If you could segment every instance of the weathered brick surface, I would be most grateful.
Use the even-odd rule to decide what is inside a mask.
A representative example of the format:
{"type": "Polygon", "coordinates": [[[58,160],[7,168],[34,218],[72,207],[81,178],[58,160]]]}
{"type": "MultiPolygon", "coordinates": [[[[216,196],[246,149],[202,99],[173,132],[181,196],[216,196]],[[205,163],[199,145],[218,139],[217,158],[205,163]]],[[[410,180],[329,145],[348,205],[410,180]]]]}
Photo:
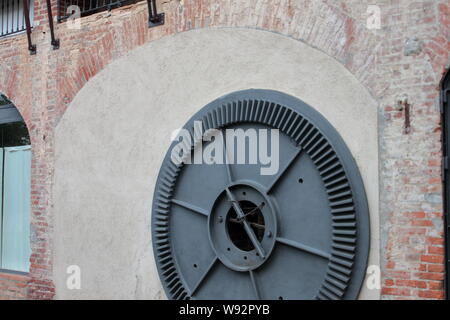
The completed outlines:
{"type": "Polygon", "coordinates": [[[377,63],[377,76],[387,80],[385,89],[377,95],[380,101],[381,189],[381,226],[383,275],[385,280],[390,280],[383,289],[384,299],[402,298],[439,299],[444,297],[442,282],[444,275],[443,226],[441,168],[441,131],[439,105],[439,83],[442,78],[445,66],[448,62],[449,42],[448,34],[449,26],[441,21],[449,19],[444,9],[449,7],[449,1],[395,1],[396,6],[390,6],[384,18],[392,31],[384,33],[385,37],[377,63]],[[422,46],[421,51],[406,57],[403,49],[406,39],[417,38],[422,46]],[[407,101],[411,109],[411,130],[405,135],[405,106],[397,101],[407,101]]]}
{"type": "Polygon", "coordinates": [[[14,299],[12,300],[27,299],[27,286],[29,279],[28,275],[23,275],[8,273],[0,273],[0,300],[9,300],[14,299]]]}
{"type": "MultiPolygon", "coordinates": [[[[214,27],[245,27],[269,30],[298,39],[328,54],[347,67],[367,88],[379,102],[381,232],[383,284],[382,294],[385,299],[443,299],[443,220],[441,172],[441,132],[439,106],[439,84],[449,60],[450,42],[450,0],[376,0],[382,11],[382,30],[369,30],[366,26],[367,6],[375,1],[361,0],[177,0],[165,1],[160,7],[166,14],[166,25],[157,28],[147,29],[147,9],[145,1],[81,19],[81,29],[69,29],[67,23],[56,24],[56,35],[61,41],[61,48],[55,51],[51,49],[44,0],[36,0],[35,10],[36,22],[32,37],[37,46],[37,55],[29,56],[25,34],[0,39],[0,90],[14,102],[22,113],[29,127],[33,146],[32,181],[32,246],[31,267],[26,294],[29,299],[50,299],[55,295],[52,280],[52,242],[58,240],[52,238],[53,217],[51,197],[51,187],[53,172],[53,130],[74,97],[87,81],[112,61],[143,44],[165,36],[195,28],[214,27]],[[405,128],[405,105],[410,107],[410,128],[405,128]]],[[[0,295],[6,295],[9,291],[1,286],[3,277],[0,273],[0,295]]],[[[25,294],[21,288],[17,297],[25,294]]]]}

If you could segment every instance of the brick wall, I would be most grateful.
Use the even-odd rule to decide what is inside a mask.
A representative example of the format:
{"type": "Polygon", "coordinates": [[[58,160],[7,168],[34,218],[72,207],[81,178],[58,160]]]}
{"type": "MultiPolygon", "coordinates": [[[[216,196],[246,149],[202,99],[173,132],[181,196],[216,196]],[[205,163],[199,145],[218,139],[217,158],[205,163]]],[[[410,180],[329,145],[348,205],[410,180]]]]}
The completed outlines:
{"type": "Polygon", "coordinates": [[[0,273],[0,300],[8,300],[12,299],[16,300],[21,299],[25,299],[27,296],[27,285],[29,278],[27,275],[16,274],[10,273],[0,273]]]}
{"type": "MultiPolygon", "coordinates": [[[[440,174],[441,154],[441,134],[439,104],[439,82],[448,63],[450,27],[450,0],[378,0],[382,15],[382,30],[370,30],[366,28],[367,6],[375,1],[359,0],[173,0],[161,2],[159,8],[166,13],[166,25],[151,29],[147,28],[147,6],[145,1],[83,18],[80,29],[69,29],[67,23],[56,24],[56,35],[61,41],[61,49],[53,50],[50,43],[45,1],[35,0],[35,26],[32,37],[37,47],[37,55],[29,56],[25,34],[0,39],[0,90],[11,99],[22,113],[29,127],[33,150],[32,177],[32,254],[26,296],[32,299],[51,299],[55,294],[52,282],[52,243],[59,240],[52,238],[53,215],[58,213],[52,211],[51,189],[53,172],[53,131],[64,112],[83,85],[109,63],[144,43],[172,34],[195,28],[211,27],[247,27],[269,30],[298,39],[328,54],[347,67],[368,89],[379,102],[381,232],[383,284],[382,295],[386,299],[425,298],[443,298],[443,216],[440,174]],[[410,109],[410,128],[405,128],[405,112],[407,104],[410,109]]],[[[8,288],[17,284],[18,298],[25,294],[24,279],[8,283],[8,288]]],[[[9,280],[10,275],[0,274],[0,284],[9,280]]],[[[6,295],[9,291],[0,286],[0,295],[6,295]]]]}
{"type": "Polygon", "coordinates": [[[384,287],[382,292],[385,298],[394,299],[426,298],[439,299],[444,298],[443,284],[444,274],[444,239],[441,170],[441,130],[439,104],[439,83],[443,76],[445,67],[448,62],[449,43],[448,32],[449,28],[448,21],[443,25],[442,20],[448,20],[449,1],[402,1],[388,8],[384,17],[386,23],[393,31],[385,33],[386,39],[378,59],[378,76],[387,79],[387,86],[380,95],[380,112],[381,176],[382,252],[384,273],[384,287]],[[410,130],[405,128],[406,101],[410,108],[410,130]],[[418,47],[409,51],[404,42],[414,43],[416,38],[418,47]]]}

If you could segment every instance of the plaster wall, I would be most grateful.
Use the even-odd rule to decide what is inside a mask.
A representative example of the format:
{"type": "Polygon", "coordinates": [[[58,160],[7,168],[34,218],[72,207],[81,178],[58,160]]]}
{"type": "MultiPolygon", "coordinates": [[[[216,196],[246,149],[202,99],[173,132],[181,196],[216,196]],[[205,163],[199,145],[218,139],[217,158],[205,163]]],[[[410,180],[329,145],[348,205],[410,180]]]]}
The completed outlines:
{"type": "MultiPolygon", "coordinates": [[[[54,261],[53,272],[57,299],[159,299],[164,297],[153,260],[150,223],[153,189],[162,160],[169,146],[172,132],[183,125],[193,114],[212,100],[231,92],[252,88],[278,90],[301,99],[321,113],[339,132],[353,154],[360,169],[367,193],[371,218],[371,247],[369,265],[379,265],[378,164],[377,103],[363,86],[342,64],[322,52],[294,39],[266,31],[236,28],[206,28],[173,35],[148,43],[113,62],[86,84],[77,95],[56,128],[55,139],[55,170],[53,190],[54,230],[54,261]],[[69,265],[78,265],[81,269],[81,290],[68,290],[66,284],[68,275],[66,271],[69,265]]],[[[364,284],[360,299],[379,299],[379,290],[369,290],[364,284]]]]}

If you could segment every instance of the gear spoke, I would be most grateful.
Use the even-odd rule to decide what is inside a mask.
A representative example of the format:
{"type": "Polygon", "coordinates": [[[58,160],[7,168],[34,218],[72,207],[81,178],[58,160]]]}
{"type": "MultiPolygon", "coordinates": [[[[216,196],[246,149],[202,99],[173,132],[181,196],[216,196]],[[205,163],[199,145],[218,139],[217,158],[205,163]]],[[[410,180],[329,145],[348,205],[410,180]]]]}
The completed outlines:
{"type": "Polygon", "coordinates": [[[285,173],[288,169],[294,162],[301,153],[303,149],[300,147],[294,155],[285,166],[279,173],[274,180],[267,189],[266,192],[268,194],[271,192],[274,187],[284,175],[285,173]]]}
{"type": "Polygon", "coordinates": [[[209,216],[209,212],[208,211],[204,209],[187,202],[175,199],[172,199],[171,202],[179,206],[187,209],[191,211],[192,212],[197,213],[204,216],[208,217],[209,216]]]}
{"type": "Polygon", "coordinates": [[[257,285],[255,276],[254,271],[250,270],[249,272],[252,285],[255,295],[258,300],[261,300],[261,296],[257,285]]]}
{"type": "Polygon", "coordinates": [[[228,156],[228,151],[226,147],[225,134],[224,130],[222,130],[222,139],[224,154],[225,160],[224,158],[225,163],[226,171],[227,169],[228,182],[231,184],[233,181],[231,167],[228,156]]]}
{"type": "Polygon", "coordinates": [[[278,237],[276,238],[277,242],[281,243],[288,246],[292,247],[311,254],[322,257],[326,259],[330,259],[331,255],[330,254],[318,249],[309,246],[296,241],[286,239],[278,237]]]}
{"type": "Polygon", "coordinates": [[[200,287],[204,281],[207,276],[213,268],[217,261],[218,261],[218,257],[216,256],[208,267],[204,274],[201,277],[197,283],[190,291],[191,298],[200,287]]]}

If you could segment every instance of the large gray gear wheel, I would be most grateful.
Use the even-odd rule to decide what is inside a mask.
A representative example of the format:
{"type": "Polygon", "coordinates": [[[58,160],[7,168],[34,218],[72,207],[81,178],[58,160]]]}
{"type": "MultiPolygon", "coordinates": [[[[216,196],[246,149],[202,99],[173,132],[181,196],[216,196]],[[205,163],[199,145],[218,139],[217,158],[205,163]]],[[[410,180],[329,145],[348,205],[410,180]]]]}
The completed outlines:
{"type": "Polygon", "coordinates": [[[168,297],[174,299],[357,299],[364,278],[369,249],[369,212],[363,184],[356,164],[345,144],[335,129],[320,114],[300,100],[279,92],[264,90],[248,90],[227,95],[207,105],[191,118],[184,127],[195,137],[194,121],[201,121],[204,130],[233,128],[280,129],[280,164],[278,174],[272,176],[259,174],[261,165],[223,164],[175,164],[170,158],[177,141],[172,144],[163,162],[155,188],[152,217],[152,233],[154,253],[160,277],[168,297]]]}

